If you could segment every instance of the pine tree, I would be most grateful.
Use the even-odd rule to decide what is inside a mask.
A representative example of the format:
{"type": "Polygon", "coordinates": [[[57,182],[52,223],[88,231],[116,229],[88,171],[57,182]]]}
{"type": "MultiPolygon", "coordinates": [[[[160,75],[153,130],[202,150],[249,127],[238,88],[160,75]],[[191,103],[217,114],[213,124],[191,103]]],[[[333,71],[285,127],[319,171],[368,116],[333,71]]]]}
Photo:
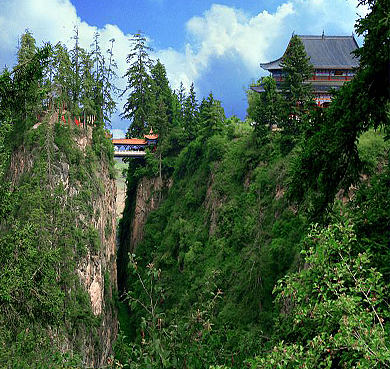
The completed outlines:
{"type": "Polygon", "coordinates": [[[281,142],[280,141],[282,154],[287,154],[298,142],[305,126],[305,116],[308,111],[314,104],[314,96],[311,85],[306,82],[312,75],[313,69],[309,61],[311,59],[307,56],[302,41],[295,34],[291,39],[286,51],[283,57],[281,65],[283,67],[284,81],[282,85],[282,93],[285,99],[285,107],[282,112],[281,128],[283,128],[281,142]]]}
{"type": "Polygon", "coordinates": [[[190,141],[194,139],[197,135],[198,131],[198,120],[199,108],[197,100],[195,90],[193,82],[190,87],[190,90],[184,104],[184,112],[183,127],[186,133],[187,140],[190,141]]]}
{"type": "Polygon", "coordinates": [[[96,98],[95,94],[96,82],[94,78],[93,72],[93,68],[94,62],[91,54],[84,52],[80,54],[81,81],[81,90],[80,103],[82,111],[84,117],[85,116],[95,115],[97,110],[98,106],[96,106],[96,98]]]}
{"type": "Polygon", "coordinates": [[[44,82],[43,75],[43,71],[47,69],[49,56],[51,51],[51,47],[48,43],[40,49],[35,46],[36,43],[34,37],[27,29],[22,36],[20,46],[17,54],[18,58],[18,64],[14,67],[12,72],[14,85],[19,87],[14,91],[14,95],[8,98],[18,97],[18,102],[23,101],[23,106],[21,105],[16,109],[14,119],[22,131],[31,124],[31,120],[36,122],[36,117],[41,113],[44,103],[44,97],[47,88],[44,82]],[[38,73],[40,78],[35,78],[38,73]],[[38,69],[35,72],[34,68],[38,69]],[[31,79],[28,83],[25,82],[31,79]],[[23,83],[20,82],[21,78],[23,83]]]}
{"type": "Polygon", "coordinates": [[[95,113],[98,119],[103,122],[104,121],[106,125],[110,126],[110,117],[117,107],[113,95],[117,93],[117,89],[112,80],[118,76],[114,70],[118,68],[113,55],[113,48],[115,39],[110,39],[110,47],[107,51],[108,57],[108,66],[106,60],[101,50],[99,40],[100,35],[97,31],[94,35],[94,42],[91,44],[92,50],[91,54],[94,66],[93,67],[93,71],[94,85],[93,89],[94,93],[95,109],[95,113]]]}
{"type": "Polygon", "coordinates": [[[215,134],[221,133],[223,132],[225,116],[224,111],[219,101],[214,99],[213,94],[210,92],[207,99],[203,99],[199,109],[199,119],[200,131],[203,137],[210,137],[215,134]]]}
{"type": "Polygon", "coordinates": [[[101,79],[100,77],[102,73],[103,65],[103,54],[102,56],[99,40],[100,35],[97,31],[94,34],[94,40],[92,44],[90,45],[92,49],[92,50],[91,54],[94,66],[93,65],[94,70],[93,72],[95,80],[98,81],[101,79]]]}
{"type": "Polygon", "coordinates": [[[71,101],[72,81],[73,75],[72,66],[68,51],[65,45],[60,44],[62,43],[57,43],[54,48],[53,63],[53,75],[54,73],[52,88],[53,92],[54,101],[59,108],[70,106],[71,101]]]}
{"type": "Polygon", "coordinates": [[[17,56],[18,64],[20,65],[29,61],[32,59],[37,50],[36,46],[36,42],[31,32],[27,29],[26,29],[24,34],[21,36],[19,50],[18,48],[17,56]]]}
{"type": "Polygon", "coordinates": [[[183,82],[181,82],[179,88],[177,92],[177,95],[180,106],[180,111],[182,118],[184,115],[184,109],[186,98],[186,92],[184,87],[183,82]]]}
{"type": "Polygon", "coordinates": [[[261,85],[265,92],[259,93],[250,89],[247,93],[248,103],[247,115],[253,122],[255,129],[256,136],[264,143],[268,132],[272,129],[272,126],[280,123],[281,96],[276,89],[276,83],[272,76],[268,76],[260,79],[257,85],[261,85]]]}
{"type": "Polygon", "coordinates": [[[0,126],[3,121],[11,123],[14,133],[19,133],[15,136],[15,140],[23,137],[23,132],[37,122],[36,121],[37,117],[42,111],[43,100],[45,92],[43,86],[43,71],[47,68],[48,60],[51,50],[50,44],[41,48],[37,48],[32,58],[25,62],[14,67],[12,72],[5,70],[0,79],[0,126]]]}
{"type": "Polygon", "coordinates": [[[123,96],[126,92],[130,92],[125,104],[123,113],[121,114],[122,118],[126,118],[132,120],[127,132],[127,137],[139,137],[148,132],[150,118],[149,114],[152,103],[151,88],[151,78],[149,73],[152,63],[148,53],[152,49],[146,45],[146,38],[138,31],[130,41],[132,45],[131,51],[127,56],[127,61],[130,65],[125,75],[128,80],[126,90],[120,95],[123,96]]]}
{"type": "Polygon", "coordinates": [[[79,45],[79,31],[77,25],[74,28],[74,34],[73,38],[75,42],[73,49],[69,50],[72,71],[71,88],[72,104],[72,108],[77,108],[80,98],[82,79],[80,71],[81,71],[80,61],[81,59],[81,54],[83,51],[79,45]]]}
{"type": "Polygon", "coordinates": [[[103,80],[103,99],[104,103],[103,108],[103,117],[106,123],[106,125],[110,125],[110,118],[112,114],[116,111],[116,102],[113,97],[118,93],[118,89],[112,80],[117,78],[116,68],[117,70],[117,64],[114,58],[113,49],[115,40],[113,37],[110,41],[111,45],[107,52],[109,56],[108,66],[104,69],[103,80]]]}
{"type": "Polygon", "coordinates": [[[174,90],[172,93],[172,125],[175,127],[179,127],[183,128],[184,126],[184,106],[186,98],[185,89],[182,82],[181,82],[178,91],[174,90]]]}
{"type": "Polygon", "coordinates": [[[154,108],[154,113],[152,125],[153,130],[160,135],[160,139],[166,134],[173,121],[173,102],[172,91],[169,85],[169,82],[166,75],[166,71],[164,65],[158,59],[157,62],[151,69],[151,88],[155,107],[154,108]]]}
{"type": "Polygon", "coordinates": [[[286,51],[282,59],[281,67],[283,67],[284,79],[282,86],[282,90],[290,109],[290,114],[301,114],[302,110],[306,108],[313,100],[313,93],[311,85],[305,82],[313,75],[313,68],[310,63],[310,59],[307,55],[303,44],[298,36],[294,35],[291,39],[286,51]]]}

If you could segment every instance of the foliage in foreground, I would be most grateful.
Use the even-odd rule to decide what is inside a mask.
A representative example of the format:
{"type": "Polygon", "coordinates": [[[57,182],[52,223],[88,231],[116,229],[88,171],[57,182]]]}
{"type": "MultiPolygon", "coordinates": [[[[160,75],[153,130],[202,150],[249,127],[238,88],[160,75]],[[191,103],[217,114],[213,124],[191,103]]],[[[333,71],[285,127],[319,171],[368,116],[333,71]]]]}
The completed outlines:
{"type": "Polygon", "coordinates": [[[278,334],[280,341],[270,352],[251,361],[253,368],[332,368],[336,367],[363,368],[390,367],[390,351],[388,343],[388,329],[385,325],[390,313],[387,300],[388,288],[382,276],[372,264],[369,253],[356,252],[358,240],[352,225],[339,223],[322,229],[315,225],[305,240],[301,254],[303,259],[300,271],[290,274],[280,280],[275,288],[276,297],[281,313],[278,321],[279,325],[278,334]]]}

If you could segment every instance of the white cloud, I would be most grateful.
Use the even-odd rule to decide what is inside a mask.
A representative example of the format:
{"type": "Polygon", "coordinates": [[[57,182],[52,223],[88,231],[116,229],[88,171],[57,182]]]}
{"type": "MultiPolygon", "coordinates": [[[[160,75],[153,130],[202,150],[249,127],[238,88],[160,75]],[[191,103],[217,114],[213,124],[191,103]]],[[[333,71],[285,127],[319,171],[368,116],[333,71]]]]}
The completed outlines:
{"type": "Polygon", "coordinates": [[[324,29],[325,34],[335,34],[335,32],[347,35],[353,32],[357,13],[364,17],[368,11],[368,6],[361,6],[357,8],[358,4],[358,0],[334,0],[330,1],[326,0],[294,0],[295,6],[299,15],[292,23],[296,29],[296,33],[302,33],[301,28],[305,33],[321,34],[324,29]]]}
{"type": "MultiPolygon", "coordinates": [[[[0,14],[0,32],[2,40],[0,44],[0,67],[3,67],[6,63],[9,67],[16,63],[15,55],[17,50],[18,39],[24,32],[28,28],[36,40],[38,46],[45,42],[50,42],[55,45],[59,41],[65,44],[70,48],[73,46],[74,26],[78,26],[81,47],[89,50],[93,40],[94,34],[97,30],[100,34],[101,49],[104,53],[110,46],[109,40],[115,38],[114,51],[114,56],[118,66],[118,73],[121,77],[126,72],[126,55],[129,50],[129,44],[128,39],[132,35],[126,35],[115,25],[107,24],[100,29],[81,20],[77,15],[76,9],[69,0],[9,0],[2,3],[2,10],[0,14]]],[[[120,88],[126,82],[122,82],[120,88]]]]}
{"type": "Polygon", "coordinates": [[[190,41],[185,45],[185,51],[181,53],[173,49],[161,50],[158,54],[165,65],[173,87],[177,88],[181,80],[187,89],[191,82],[198,80],[207,69],[214,58],[232,55],[238,55],[242,60],[246,68],[250,70],[255,74],[258,68],[259,62],[266,58],[266,52],[271,46],[285,27],[286,18],[294,13],[294,8],[291,2],[280,5],[273,15],[265,11],[251,18],[247,17],[243,11],[223,5],[214,4],[204,13],[203,17],[193,17],[187,22],[186,26],[190,41]]]}

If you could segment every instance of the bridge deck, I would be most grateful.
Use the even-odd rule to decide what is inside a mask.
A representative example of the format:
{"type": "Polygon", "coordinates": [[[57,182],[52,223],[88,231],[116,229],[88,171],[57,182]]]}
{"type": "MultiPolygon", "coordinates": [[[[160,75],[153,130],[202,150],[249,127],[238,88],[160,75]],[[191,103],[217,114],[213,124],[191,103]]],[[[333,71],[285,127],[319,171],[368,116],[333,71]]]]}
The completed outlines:
{"type": "Polygon", "coordinates": [[[142,157],[146,155],[145,151],[127,150],[125,151],[114,151],[114,157],[142,157]]]}

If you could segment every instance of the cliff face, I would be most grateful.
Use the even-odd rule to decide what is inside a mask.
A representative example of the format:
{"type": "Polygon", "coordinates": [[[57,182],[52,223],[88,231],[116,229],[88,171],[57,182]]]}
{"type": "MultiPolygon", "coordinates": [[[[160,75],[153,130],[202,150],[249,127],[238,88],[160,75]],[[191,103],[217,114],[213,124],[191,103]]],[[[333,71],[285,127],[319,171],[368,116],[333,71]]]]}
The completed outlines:
{"type": "Polygon", "coordinates": [[[159,205],[162,198],[162,190],[165,188],[169,188],[172,184],[171,180],[165,181],[158,177],[149,178],[143,177],[139,182],[137,187],[135,199],[134,212],[130,233],[129,251],[134,252],[139,242],[142,241],[144,233],[144,227],[150,213],[158,208],[159,205]]]}
{"type": "Polygon", "coordinates": [[[118,281],[120,292],[126,291],[127,277],[128,253],[132,253],[136,252],[137,246],[143,239],[144,235],[144,227],[151,212],[158,208],[165,195],[166,191],[170,189],[172,185],[172,179],[166,179],[159,177],[143,177],[134,185],[128,187],[127,192],[126,203],[121,224],[120,243],[120,247],[118,251],[118,281]]]}
{"type": "MultiPolygon", "coordinates": [[[[132,207],[125,210],[124,214],[129,223],[122,223],[120,230],[128,233],[128,243],[121,243],[140,258],[140,269],[151,262],[162,270],[158,285],[166,292],[161,307],[166,316],[183,316],[183,321],[198,309],[202,311],[218,290],[224,291],[213,313],[220,327],[235,324],[237,328],[255,324],[262,330],[268,329],[274,311],[272,292],[275,282],[295,263],[296,251],[303,233],[304,221],[288,203],[284,191],[287,185],[288,161],[273,154],[273,146],[269,145],[259,148],[254,140],[246,135],[234,141],[227,137],[213,137],[207,141],[195,141],[186,147],[175,160],[171,186],[161,185],[164,195],[161,202],[157,201],[161,191],[155,190],[157,179],[143,179],[135,186],[129,187],[128,198],[133,196],[132,207]]],[[[127,280],[129,290],[137,291],[137,281],[130,275],[127,280]]],[[[128,175],[128,184],[132,184],[132,177],[128,175]]]]}
{"type": "Polygon", "coordinates": [[[116,244],[116,208],[115,204],[116,190],[115,181],[112,174],[112,157],[108,156],[110,144],[104,136],[103,129],[99,131],[90,127],[80,128],[59,123],[57,114],[53,114],[47,121],[34,126],[29,133],[24,144],[15,149],[11,157],[9,176],[15,194],[21,199],[15,215],[20,222],[30,223],[43,230],[38,236],[39,252],[54,252],[57,258],[50,265],[55,276],[57,299],[53,306],[58,310],[60,317],[53,317],[53,321],[47,325],[43,323],[45,335],[49,336],[52,344],[55,348],[71,357],[76,356],[81,359],[82,365],[97,367],[105,366],[110,360],[113,344],[117,334],[117,315],[115,302],[117,293],[116,244]]]}

